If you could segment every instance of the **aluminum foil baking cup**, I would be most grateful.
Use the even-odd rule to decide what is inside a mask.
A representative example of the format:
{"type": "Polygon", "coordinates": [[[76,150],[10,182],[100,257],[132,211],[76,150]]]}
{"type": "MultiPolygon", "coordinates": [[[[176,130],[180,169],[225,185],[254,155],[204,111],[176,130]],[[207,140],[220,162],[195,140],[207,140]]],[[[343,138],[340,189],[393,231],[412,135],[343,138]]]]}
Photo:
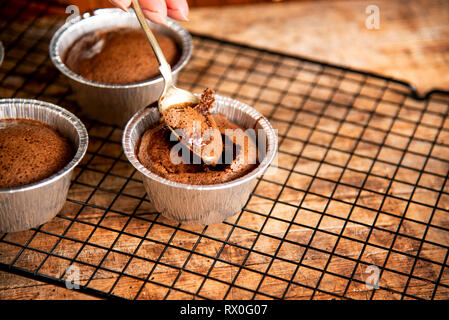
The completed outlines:
{"type": "MultiPolygon", "coordinates": [[[[262,174],[273,160],[277,150],[277,135],[267,119],[255,109],[243,103],[229,98],[216,95],[214,106],[211,110],[212,113],[222,113],[230,120],[246,128],[254,128],[258,133],[262,132],[266,140],[265,149],[261,157],[259,165],[252,171],[240,178],[225,183],[209,185],[189,185],[168,180],[150,171],[139,162],[135,153],[136,144],[144,132],[160,119],[158,108],[149,108],[142,110],[132,117],[125,128],[122,141],[125,154],[133,166],[142,174],[143,183],[150,199],[158,212],[167,217],[183,223],[208,225],[221,222],[240,212],[247,201],[256,181],[256,177],[262,174]]],[[[258,139],[263,138],[258,135],[258,139]]]]}
{"type": "MultiPolygon", "coordinates": [[[[81,110],[81,114],[93,119],[97,119],[113,125],[124,126],[131,117],[138,111],[158,100],[163,88],[163,78],[159,76],[148,81],[131,84],[107,84],[90,81],[71,71],[63,62],[64,53],[73,43],[77,39],[84,34],[101,29],[121,27],[129,27],[140,28],[139,22],[131,8],[128,13],[116,8],[95,10],[92,16],[88,13],[68,21],[56,31],[51,40],[49,48],[49,54],[53,63],[68,79],[81,110]]],[[[191,35],[182,27],[171,19],[167,19],[167,27],[149,21],[151,28],[174,39],[182,52],[179,59],[172,69],[173,79],[176,83],[178,72],[184,67],[191,57],[193,45],[191,35]]]]}
{"type": "Polygon", "coordinates": [[[18,118],[39,120],[57,130],[71,141],[73,147],[76,152],[73,159],[60,171],[47,178],[35,183],[12,188],[0,188],[0,232],[9,232],[25,230],[43,224],[55,216],[62,208],[65,203],[74,167],[80,162],[86,152],[88,143],[88,134],[83,124],[76,116],[64,109],[51,103],[28,99],[0,99],[0,119],[18,118]]]}

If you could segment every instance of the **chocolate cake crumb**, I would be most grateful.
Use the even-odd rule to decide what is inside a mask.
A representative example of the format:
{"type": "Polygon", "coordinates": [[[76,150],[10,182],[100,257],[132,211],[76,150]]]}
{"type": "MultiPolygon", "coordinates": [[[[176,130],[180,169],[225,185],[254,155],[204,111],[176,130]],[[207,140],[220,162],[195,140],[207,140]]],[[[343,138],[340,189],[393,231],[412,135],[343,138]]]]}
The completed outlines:
{"type": "Polygon", "coordinates": [[[215,93],[213,89],[207,88],[203,91],[203,92],[201,96],[200,101],[196,107],[195,105],[195,109],[199,112],[204,114],[209,111],[212,107],[215,100],[214,95],[215,93]]]}

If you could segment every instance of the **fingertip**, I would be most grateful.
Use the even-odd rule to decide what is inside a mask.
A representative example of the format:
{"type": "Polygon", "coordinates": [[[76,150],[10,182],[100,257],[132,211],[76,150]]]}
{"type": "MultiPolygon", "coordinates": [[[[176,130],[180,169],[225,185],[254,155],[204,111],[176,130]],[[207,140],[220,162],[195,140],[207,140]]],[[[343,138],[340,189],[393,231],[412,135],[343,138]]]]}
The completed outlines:
{"type": "Polygon", "coordinates": [[[145,16],[153,22],[159,24],[166,26],[167,26],[167,24],[166,15],[160,12],[148,11],[150,10],[143,9],[143,12],[145,16]]]}
{"type": "Polygon", "coordinates": [[[182,10],[172,9],[168,9],[167,12],[168,16],[174,19],[181,21],[189,21],[188,17],[187,16],[182,10]]]}
{"type": "Polygon", "coordinates": [[[166,2],[168,14],[171,17],[177,20],[186,21],[188,21],[189,9],[189,8],[188,4],[186,0],[165,0],[166,2]]]}
{"type": "Polygon", "coordinates": [[[131,1],[112,0],[111,0],[109,0],[113,5],[121,9],[126,12],[128,12],[127,6],[128,8],[131,2],[131,1]]]}

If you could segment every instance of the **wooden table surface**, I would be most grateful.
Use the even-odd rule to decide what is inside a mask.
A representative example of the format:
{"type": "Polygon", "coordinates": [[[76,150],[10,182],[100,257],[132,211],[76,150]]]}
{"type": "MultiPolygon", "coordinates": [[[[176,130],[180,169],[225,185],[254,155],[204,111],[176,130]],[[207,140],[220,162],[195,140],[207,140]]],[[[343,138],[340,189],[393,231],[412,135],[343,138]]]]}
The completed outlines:
{"type": "Polygon", "coordinates": [[[444,0],[384,0],[370,1],[351,0],[347,1],[305,1],[267,4],[234,6],[222,8],[196,8],[192,10],[189,22],[184,24],[191,31],[213,35],[217,37],[302,56],[388,75],[414,84],[421,93],[436,88],[449,90],[449,2],[444,0]],[[365,22],[368,16],[365,12],[367,5],[377,5],[380,11],[380,29],[366,29],[365,22]]]}
{"type": "MultiPolygon", "coordinates": [[[[405,80],[417,85],[420,93],[434,88],[449,89],[449,7],[447,1],[403,1],[375,1],[381,11],[381,21],[380,30],[372,31],[365,28],[365,7],[371,2],[361,1],[313,1],[254,5],[219,8],[196,8],[191,11],[190,22],[183,24],[191,31],[303,56],[373,71],[405,80]]],[[[0,271],[0,299],[94,299],[75,290],[70,290],[0,271]]],[[[411,264],[411,258],[392,255],[388,261],[382,262],[387,253],[375,247],[369,247],[364,254],[367,260],[374,264],[384,263],[393,268],[400,265],[411,264]]],[[[422,249],[423,255],[447,265],[447,250],[438,246],[426,245],[422,249]]],[[[395,245],[405,252],[415,252],[420,242],[398,239],[395,245]]],[[[312,254],[309,249],[308,258],[311,264],[321,266],[328,259],[317,251],[312,254]]],[[[298,228],[292,231],[291,237],[300,243],[310,234],[310,230],[298,228]]],[[[372,294],[361,286],[352,288],[351,296],[355,298],[367,298],[372,294]]],[[[360,239],[368,233],[367,229],[348,225],[347,230],[355,237],[360,239]]],[[[415,269],[424,277],[435,277],[438,271],[424,265],[415,269]]],[[[250,204],[253,210],[264,210],[269,204],[262,198],[257,198],[250,204]]],[[[405,223],[401,226],[418,239],[423,231],[414,225],[405,223]]],[[[246,254],[235,249],[225,254],[231,261],[240,261],[246,254]]],[[[393,288],[399,288],[405,279],[389,277],[387,272],[384,277],[390,281],[387,285],[393,288]]],[[[310,295],[305,289],[297,288],[290,293],[290,298],[306,298],[310,295]]],[[[300,273],[304,281],[312,286],[317,277],[313,271],[300,273]]],[[[383,227],[393,229],[398,220],[392,216],[378,222],[383,227]]],[[[449,238],[446,233],[436,234],[432,241],[448,246],[449,238]]],[[[327,215],[325,230],[332,232],[340,230],[342,225],[334,224],[327,215]]],[[[330,290],[340,290],[338,281],[323,279],[323,285],[330,290]]],[[[409,285],[426,298],[430,294],[428,289],[419,290],[423,284],[418,281],[409,285]]],[[[328,249],[333,243],[331,238],[324,236],[317,246],[328,249]]],[[[370,224],[370,214],[361,211],[356,214],[359,221],[370,224]]],[[[423,222],[429,216],[427,212],[416,210],[413,218],[423,222]]],[[[259,186],[259,192],[266,195],[275,192],[276,188],[270,188],[269,184],[259,186]]],[[[73,197],[82,198],[88,191],[80,187],[71,191],[73,197]]],[[[407,185],[398,184],[393,187],[396,194],[407,194],[407,185]]],[[[331,185],[321,180],[321,184],[314,184],[311,189],[330,190],[331,185]]],[[[389,242],[390,238],[379,232],[375,235],[377,243],[389,242]]],[[[281,264],[275,266],[277,274],[288,273],[289,266],[281,264]]],[[[318,217],[303,215],[301,223],[312,224],[318,217]]],[[[342,270],[351,270],[349,265],[339,264],[336,258],[331,265],[342,270]]],[[[373,189],[382,190],[384,181],[371,181],[373,189]]],[[[285,194],[285,201],[298,202],[297,194],[285,194]]],[[[439,205],[441,210],[449,210],[449,200],[445,198],[439,205]]],[[[310,196],[310,207],[321,205],[316,196],[310,196]]],[[[426,185],[435,189],[442,180],[429,180],[426,185]]],[[[39,264],[39,259],[34,256],[21,264],[39,264]]],[[[449,298],[449,290],[437,292],[437,298],[449,298]]],[[[249,296],[236,291],[230,298],[244,299],[249,296]]],[[[378,297],[382,298],[398,298],[384,290],[378,297]]],[[[356,167],[366,166],[362,159],[357,159],[351,164],[356,167]]],[[[364,205],[371,206],[376,200],[367,195],[364,205]]],[[[236,271],[232,267],[219,269],[225,274],[231,274],[236,271]]],[[[249,261],[255,266],[265,264],[262,258],[249,261]]],[[[341,190],[341,197],[353,197],[347,189],[341,190]]],[[[189,279],[181,283],[186,286],[195,286],[194,280],[189,279]]],[[[97,212],[85,212],[87,218],[95,219],[97,212]]],[[[355,115],[353,120],[362,122],[366,120],[362,115],[355,115]]],[[[342,206],[334,208],[337,216],[346,209],[342,206]]],[[[88,230],[77,230],[77,236],[84,237],[88,230]]],[[[282,254],[294,260],[293,253],[287,250],[282,254]]],[[[349,177],[348,183],[357,183],[358,176],[349,177]]],[[[309,156],[313,158],[319,151],[311,148],[309,156]]],[[[96,178],[94,173],[84,178],[86,182],[96,178]]],[[[226,225],[214,226],[216,233],[221,228],[226,231],[226,225]]],[[[441,155],[447,155],[447,147],[440,147],[441,155]]],[[[279,161],[286,165],[290,160],[286,156],[279,161]]],[[[258,224],[257,218],[251,217],[247,222],[258,224]]],[[[448,143],[447,135],[439,138],[442,143],[448,143]]],[[[282,130],[282,122],[274,122],[275,127],[282,130]]],[[[316,298],[332,298],[324,294],[316,294],[316,298]]],[[[72,207],[66,207],[64,214],[71,214],[72,207]]],[[[136,184],[131,189],[139,193],[141,189],[136,184]]],[[[447,228],[449,223],[442,218],[441,225],[447,228]]],[[[341,172],[329,171],[329,175],[338,176],[341,172]]],[[[286,211],[277,213],[283,217],[290,214],[286,211]]],[[[303,178],[298,175],[298,183],[306,183],[303,178]]],[[[179,264],[175,255],[170,263],[179,264]]],[[[427,193],[416,192],[417,199],[427,193]]],[[[99,197],[94,200],[100,203],[106,200],[99,197]]],[[[303,164],[307,168],[312,165],[305,160],[303,164]]],[[[414,147],[425,149],[426,143],[414,147]]],[[[416,102],[416,108],[422,108],[422,103],[416,102]]],[[[404,179],[411,179],[404,170],[404,179]]],[[[86,260],[93,261],[95,257],[87,256],[86,260]]],[[[371,149],[362,149],[366,153],[371,153],[371,149]]],[[[293,147],[284,144],[284,150],[293,147]]],[[[449,123],[446,118],[445,126],[449,129],[449,123]]],[[[149,297],[162,298],[163,294],[149,297]]],[[[362,271],[357,269],[356,273],[362,276],[362,271]]],[[[442,172],[448,168],[436,168],[442,172]]],[[[55,226],[48,224],[49,231],[55,226]]],[[[443,279],[447,282],[446,270],[443,279]]],[[[161,273],[170,278],[170,273],[161,273]]],[[[340,253],[352,255],[349,251],[340,253]]],[[[449,191],[447,183],[444,190],[449,191]]],[[[270,286],[277,286],[275,281],[270,286]]],[[[216,250],[211,246],[208,250],[216,250]]],[[[124,284],[122,290],[128,288],[124,284]]],[[[99,167],[106,164],[98,163],[99,167]]]]}

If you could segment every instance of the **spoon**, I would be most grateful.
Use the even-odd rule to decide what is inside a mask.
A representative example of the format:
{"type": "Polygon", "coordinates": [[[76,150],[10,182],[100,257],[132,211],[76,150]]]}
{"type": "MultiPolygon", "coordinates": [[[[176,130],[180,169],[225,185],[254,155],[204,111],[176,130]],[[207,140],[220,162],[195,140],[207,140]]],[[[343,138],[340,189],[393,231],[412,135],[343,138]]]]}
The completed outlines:
{"type": "Polygon", "coordinates": [[[162,113],[167,110],[170,106],[185,103],[198,104],[199,98],[188,91],[180,89],[174,86],[172,77],[171,66],[167,61],[154,35],[149,27],[146,19],[139,4],[138,0],[132,0],[135,12],[139,22],[154,52],[159,65],[159,69],[161,73],[165,83],[163,91],[158,101],[159,111],[162,113]]]}
{"type": "MultiPolygon", "coordinates": [[[[153,33],[150,28],[139,4],[138,0],[132,0],[133,6],[138,20],[147,38],[159,64],[159,70],[164,80],[164,88],[158,102],[158,107],[159,111],[163,116],[171,107],[178,106],[194,106],[201,102],[199,98],[188,91],[176,87],[173,83],[171,68],[170,64],[167,61],[153,33]]],[[[178,140],[188,147],[192,152],[198,156],[205,162],[215,165],[220,157],[222,152],[213,152],[212,155],[207,155],[202,152],[202,147],[199,148],[192,143],[191,144],[192,139],[182,139],[172,126],[167,125],[170,130],[174,133],[178,140]]],[[[221,142],[221,135],[219,139],[212,139],[210,149],[215,150],[222,150],[221,142]]],[[[216,124],[211,126],[211,129],[214,129],[218,131],[216,124]]],[[[193,129],[196,125],[192,123],[188,126],[193,129]]]]}

